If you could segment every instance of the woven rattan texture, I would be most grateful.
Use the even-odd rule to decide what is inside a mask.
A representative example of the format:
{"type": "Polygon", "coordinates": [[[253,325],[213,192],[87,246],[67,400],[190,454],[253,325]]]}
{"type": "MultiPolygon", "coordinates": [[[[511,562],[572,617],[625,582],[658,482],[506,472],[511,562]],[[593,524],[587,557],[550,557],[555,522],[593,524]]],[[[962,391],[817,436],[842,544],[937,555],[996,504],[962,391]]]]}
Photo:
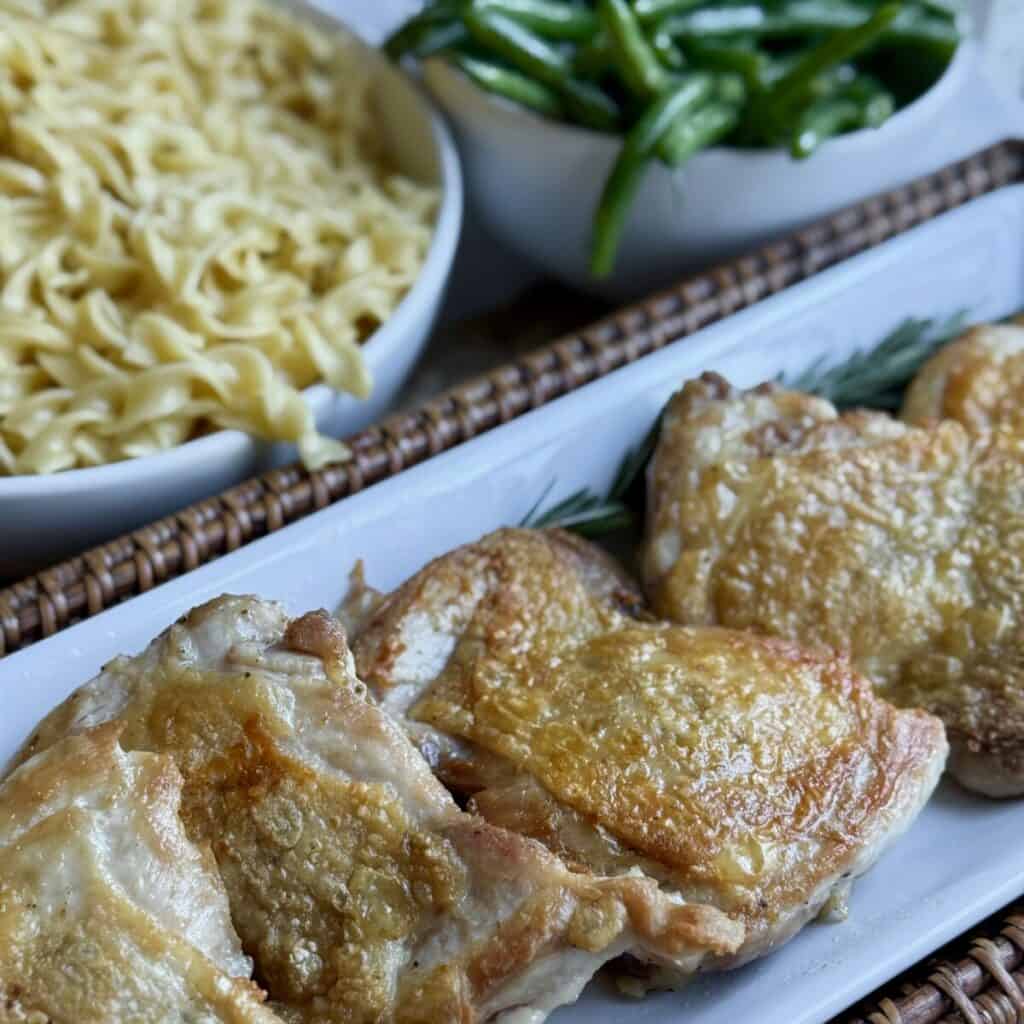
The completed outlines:
{"type": "Polygon", "coordinates": [[[919,965],[886,986],[884,992],[874,994],[854,1014],[836,1018],[832,1024],[1022,1024],[1024,1020],[1024,904],[1017,904],[1006,909],[923,965],[919,965]]]}
{"type": "Polygon", "coordinates": [[[416,410],[390,418],[348,440],[354,456],[348,463],[310,474],[296,465],[261,476],[0,591],[0,656],[15,651],[127,598],[177,576],[558,397],[854,255],[984,193],[1024,179],[1024,143],[1008,141],[899,189],[867,200],[754,253],[693,278],[446,393],[416,410]]]}

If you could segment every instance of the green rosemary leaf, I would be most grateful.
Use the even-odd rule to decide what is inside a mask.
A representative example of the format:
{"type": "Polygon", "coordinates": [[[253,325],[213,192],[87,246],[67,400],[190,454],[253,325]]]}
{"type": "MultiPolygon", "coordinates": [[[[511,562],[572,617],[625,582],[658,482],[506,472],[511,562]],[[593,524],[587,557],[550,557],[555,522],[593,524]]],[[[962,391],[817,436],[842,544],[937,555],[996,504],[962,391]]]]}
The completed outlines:
{"type": "Polygon", "coordinates": [[[576,518],[570,517],[557,524],[561,528],[570,530],[588,538],[594,538],[630,528],[634,525],[634,517],[628,508],[618,503],[604,503],[599,507],[592,509],[576,518]]]}
{"type": "Polygon", "coordinates": [[[519,527],[527,527],[531,526],[540,508],[547,498],[554,486],[556,481],[553,477],[546,486],[541,494],[520,522],[519,527]]]}
{"type": "Polygon", "coordinates": [[[943,320],[908,318],[873,348],[855,352],[843,362],[829,366],[821,358],[815,361],[799,374],[791,378],[781,377],[786,387],[821,395],[840,407],[862,406],[894,410],[900,407],[904,387],[930,356],[964,330],[967,313],[963,310],[943,320]]]}
{"type": "Polygon", "coordinates": [[[633,517],[625,503],[611,497],[603,498],[588,489],[580,489],[542,513],[538,511],[553,485],[549,485],[531,511],[521,522],[520,526],[535,528],[557,528],[569,529],[586,536],[597,536],[632,525],[633,517]]]}

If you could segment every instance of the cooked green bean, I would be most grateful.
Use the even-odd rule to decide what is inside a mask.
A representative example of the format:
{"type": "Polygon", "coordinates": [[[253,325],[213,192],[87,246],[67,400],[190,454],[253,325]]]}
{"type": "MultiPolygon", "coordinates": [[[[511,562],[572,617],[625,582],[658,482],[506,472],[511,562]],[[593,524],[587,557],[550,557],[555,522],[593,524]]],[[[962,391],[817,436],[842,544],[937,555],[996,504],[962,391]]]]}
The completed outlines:
{"type": "Polygon", "coordinates": [[[685,44],[685,53],[695,65],[723,71],[738,73],[743,77],[750,91],[756,91],[767,86],[772,62],[770,57],[755,49],[728,42],[706,42],[695,39],[688,39],[685,44]]]}
{"type": "Polygon", "coordinates": [[[462,19],[471,37],[482,46],[491,50],[519,70],[545,84],[559,89],[569,75],[570,67],[569,62],[562,52],[533,33],[519,22],[481,4],[464,9],[462,19]]]}
{"type": "Polygon", "coordinates": [[[568,113],[581,124],[602,131],[614,130],[619,124],[619,110],[614,101],[595,85],[572,77],[568,57],[510,17],[482,6],[473,6],[463,13],[463,19],[473,39],[490,48],[516,68],[558,92],[568,113]]]}
{"type": "Polygon", "coordinates": [[[868,128],[877,128],[895,112],[896,103],[892,93],[885,89],[877,79],[867,74],[859,74],[844,88],[843,93],[860,104],[862,113],[860,126],[868,128]]]}
{"type": "Polygon", "coordinates": [[[458,20],[427,27],[422,33],[412,47],[411,52],[417,59],[423,59],[444,52],[454,50],[469,39],[469,34],[464,24],[458,20]]]}
{"type": "Polygon", "coordinates": [[[626,0],[598,0],[598,9],[604,29],[608,36],[615,67],[627,88],[635,95],[643,99],[655,96],[666,88],[669,78],[667,71],[661,66],[653,49],[626,0]]]}
{"type": "Polygon", "coordinates": [[[879,40],[880,45],[886,47],[908,47],[929,52],[944,64],[950,61],[960,41],[960,35],[954,23],[948,19],[941,16],[932,16],[912,7],[902,10],[879,40]]]}
{"type": "Polygon", "coordinates": [[[862,113],[861,126],[867,128],[878,128],[892,116],[896,107],[895,100],[891,93],[882,91],[862,103],[862,113]]]}
{"type": "Polygon", "coordinates": [[[463,54],[456,54],[451,58],[473,81],[488,91],[501,96],[519,105],[549,117],[559,117],[565,110],[557,92],[546,86],[518,72],[463,54]]]}
{"type": "Polygon", "coordinates": [[[613,268],[619,241],[629,208],[645,172],[662,138],[681,114],[692,106],[695,87],[691,79],[663,93],[653,100],[625,137],[622,147],[604,187],[595,216],[591,255],[591,272],[596,277],[606,277],[613,268]]]}
{"type": "Polygon", "coordinates": [[[819,100],[809,106],[798,117],[790,148],[792,155],[799,159],[807,158],[827,139],[862,123],[862,106],[851,99],[839,97],[819,100]]]}
{"type": "Polygon", "coordinates": [[[613,62],[608,36],[604,31],[600,29],[593,37],[578,48],[573,63],[573,68],[576,74],[589,78],[600,76],[612,68],[613,62]]]}
{"type": "Polygon", "coordinates": [[[459,13],[455,3],[439,2],[428,7],[407,22],[389,37],[383,45],[384,52],[393,59],[398,59],[407,53],[414,52],[425,35],[437,27],[455,23],[459,13]]]}
{"type": "Polygon", "coordinates": [[[477,0],[478,5],[513,18],[540,35],[550,39],[562,40],[585,41],[593,37],[598,27],[598,20],[595,14],[587,8],[555,0],[477,0]]]}
{"type": "Polygon", "coordinates": [[[651,47],[661,63],[665,68],[676,71],[682,70],[686,65],[686,58],[682,51],[668,34],[656,30],[649,37],[651,47]]]}
{"type": "MultiPolygon", "coordinates": [[[[750,33],[760,38],[803,37],[857,27],[865,22],[870,14],[870,8],[848,0],[785,0],[777,6],[766,9],[762,4],[718,5],[667,17],[659,23],[659,28],[675,38],[712,38],[739,33],[750,33]]],[[[904,4],[895,19],[878,41],[883,45],[925,44],[942,49],[948,57],[959,40],[955,24],[947,17],[929,14],[916,4],[904,4]]]]}
{"type": "Polygon", "coordinates": [[[739,117],[738,106],[713,100],[677,121],[664,136],[658,148],[658,154],[665,163],[672,167],[679,166],[700,150],[714,144],[729,134],[735,126],[739,117]]]}
{"type": "Polygon", "coordinates": [[[566,109],[580,124],[598,131],[615,131],[621,127],[621,112],[617,103],[595,84],[570,77],[563,82],[560,91],[566,109]]]}
{"type": "Polygon", "coordinates": [[[892,21],[900,11],[899,3],[887,3],[881,5],[863,24],[833,33],[822,42],[805,53],[792,70],[772,86],[770,90],[755,99],[748,111],[751,117],[761,117],[770,133],[781,121],[791,115],[793,107],[806,99],[812,90],[815,78],[823,72],[846,61],[873,43],[892,21]]]}
{"type": "Polygon", "coordinates": [[[714,97],[722,103],[739,107],[746,100],[747,90],[742,76],[732,73],[724,73],[716,76],[714,87],[714,97]]]}
{"type": "Polygon", "coordinates": [[[932,86],[948,65],[960,41],[956,17],[963,0],[426,0],[426,6],[384,45],[390,56],[443,54],[481,88],[542,115],[605,132],[627,133],[596,213],[591,255],[594,274],[610,273],[629,204],[650,158],[676,167],[700,149],[723,141],[728,145],[788,148],[793,155],[804,159],[835,134],[877,127],[932,86]]]}
{"type": "Polygon", "coordinates": [[[667,15],[682,12],[704,4],[708,0],[634,0],[633,8],[637,16],[646,23],[655,21],[667,15]]]}

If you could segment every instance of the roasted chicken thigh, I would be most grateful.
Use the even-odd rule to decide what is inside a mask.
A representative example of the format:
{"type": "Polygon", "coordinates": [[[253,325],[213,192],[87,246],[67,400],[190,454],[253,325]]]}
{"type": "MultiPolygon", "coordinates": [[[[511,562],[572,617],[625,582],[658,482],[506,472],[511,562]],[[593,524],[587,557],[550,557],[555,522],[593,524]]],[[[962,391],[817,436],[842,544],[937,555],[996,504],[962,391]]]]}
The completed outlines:
{"type": "Polygon", "coordinates": [[[489,820],[538,839],[567,860],[601,873],[639,872],[689,899],[711,903],[744,923],[747,938],[740,950],[716,959],[715,966],[735,965],[784,941],[819,911],[830,895],[866,869],[917,814],[940,775],[947,750],[941,723],[924,712],[898,711],[879,699],[841,656],[810,654],[790,644],[720,628],[685,628],[636,617],[636,592],[599,550],[557,531],[501,530],[434,561],[377,606],[354,644],[358,670],[391,714],[402,719],[443,779],[472,797],[472,806],[489,820]]]}
{"type": "Polygon", "coordinates": [[[109,724],[63,740],[26,762],[0,785],[0,1021],[4,1024],[151,1024],[155,1021],[198,1021],[229,1024],[268,1024],[279,1019],[262,1005],[262,992],[248,979],[252,967],[230,922],[227,898],[208,849],[190,844],[177,815],[182,779],[170,758],[146,753],[126,753],[118,746],[119,725],[109,724]]]}
{"type": "Polygon", "coordinates": [[[846,655],[877,685],[880,695],[902,707],[924,707],[944,720],[952,747],[950,770],[967,787],[996,797],[1024,793],[1024,437],[1007,430],[971,434],[951,420],[919,429],[876,412],[840,414],[824,400],[768,387],[742,393],[713,374],[688,383],[669,405],[649,478],[649,525],[645,563],[646,581],[656,612],[679,623],[735,627],[846,655]]]}
{"type": "Polygon", "coordinates": [[[901,414],[905,421],[919,426],[943,419],[952,419],[961,423],[973,435],[997,427],[1024,431],[1024,317],[1017,324],[983,325],[972,328],[960,338],[945,346],[922,367],[908,389],[901,414]]]}
{"type": "Polygon", "coordinates": [[[280,606],[252,598],[224,597],[195,609],[134,658],[118,658],[44,721],[29,743],[26,756],[103,721],[118,720],[126,748],[169,753],[185,778],[181,817],[192,840],[210,844],[228,894],[233,922],[277,1013],[287,1021],[420,1024],[542,1021],[553,1008],[574,998],[601,963],[624,952],[693,972],[709,954],[726,956],[742,942],[743,927],[710,907],[685,903],[644,877],[601,877],[571,870],[541,845],[462,812],[403,733],[367,696],[355,677],[340,623],[321,612],[290,620],[280,606]]]}

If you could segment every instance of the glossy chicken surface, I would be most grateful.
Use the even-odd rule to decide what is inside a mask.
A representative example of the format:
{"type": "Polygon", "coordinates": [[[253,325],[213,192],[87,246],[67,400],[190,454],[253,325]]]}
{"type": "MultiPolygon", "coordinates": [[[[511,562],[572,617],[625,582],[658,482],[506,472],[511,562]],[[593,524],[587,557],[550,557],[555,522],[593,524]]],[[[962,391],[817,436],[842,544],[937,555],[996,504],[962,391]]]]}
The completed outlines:
{"type": "Polygon", "coordinates": [[[232,918],[275,1010],[287,1022],[429,1022],[542,1021],[555,1006],[573,999],[601,963],[624,952],[694,971],[708,954],[725,955],[742,940],[742,927],[715,910],[661,894],[650,880],[576,874],[541,846],[461,811],[398,726],[364,697],[339,622],[321,612],[290,620],[280,606],[252,598],[225,597],[193,610],[135,658],[119,658],[44,721],[29,743],[29,753],[104,720],[122,722],[125,747],[168,752],[185,777],[182,817],[190,838],[210,844],[230,900],[232,918]]]}
{"type": "Polygon", "coordinates": [[[918,429],[874,412],[840,414],[822,399],[766,388],[741,393],[713,374],[687,384],[670,404],[649,478],[649,521],[645,579],[657,613],[685,624],[723,624],[843,653],[896,705],[929,709],[944,720],[952,747],[950,769],[966,786],[997,797],[1024,793],[1024,441],[1006,430],[973,437],[954,421],[918,429]]]}
{"type": "Polygon", "coordinates": [[[268,1024],[278,1019],[262,1005],[263,995],[248,978],[252,967],[230,922],[227,898],[209,851],[189,843],[177,814],[182,780],[169,757],[123,751],[118,744],[119,727],[111,724],[62,741],[26,763],[0,786],[0,1021],[47,1024],[149,1024],[154,1021],[198,1021],[231,1024],[268,1024]]]}
{"type": "Polygon", "coordinates": [[[748,936],[741,950],[716,962],[731,965],[770,950],[814,916],[834,890],[867,868],[914,817],[931,792],[944,764],[946,746],[941,723],[923,712],[899,712],[878,698],[842,657],[811,655],[789,644],[719,628],[683,628],[636,617],[635,592],[599,550],[558,532],[502,530],[437,559],[381,603],[354,643],[358,670],[393,716],[401,716],[440,774],[452,786],[473,793],[473,806],[489,820],[539,839],[566,859],[604,873],[638,870],[687,898],[710,902],[743,922],[748,936]]]}
{"type": "Polygon", "coordinates": [[[908,423],[923,425],[942,419],[957,420],[973,435],[997,427],[1011,428],[1018,433],[1024,431],[1024,317],[1015,324],[985,325],[972,328],[960,338],[945,346],[923,366],[907,390],[901,416],[908,423]]]}

